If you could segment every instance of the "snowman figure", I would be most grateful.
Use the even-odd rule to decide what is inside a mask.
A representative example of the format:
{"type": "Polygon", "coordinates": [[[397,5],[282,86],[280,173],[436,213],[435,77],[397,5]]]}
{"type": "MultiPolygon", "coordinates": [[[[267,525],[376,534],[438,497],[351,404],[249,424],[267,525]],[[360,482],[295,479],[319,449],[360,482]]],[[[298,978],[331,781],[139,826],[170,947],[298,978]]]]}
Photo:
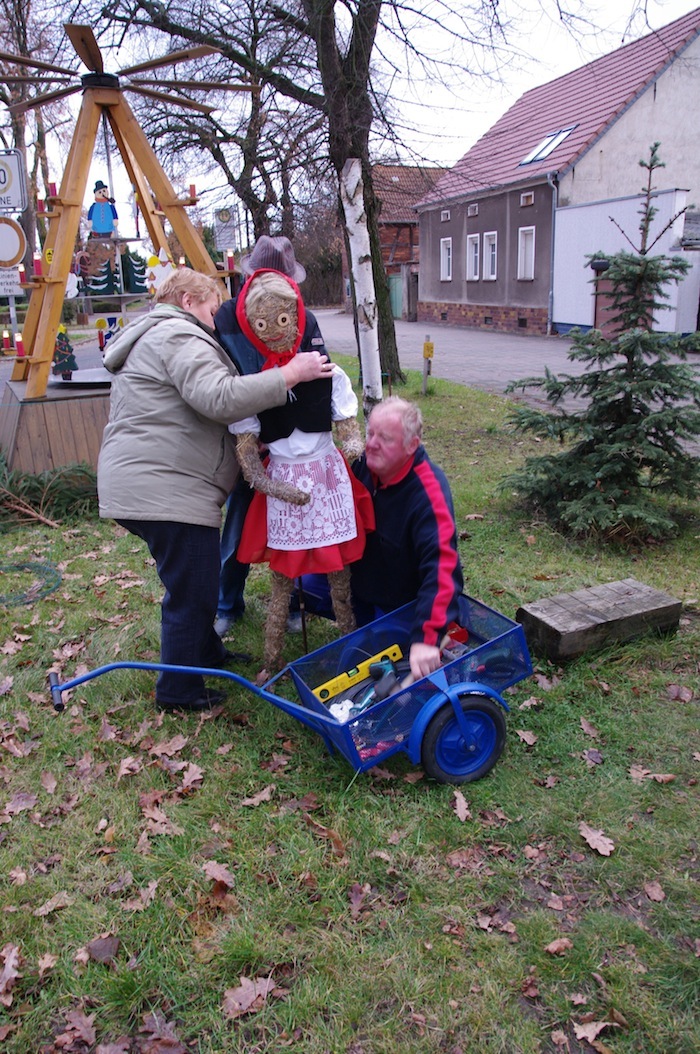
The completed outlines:
{"type": "Polygon", "coordinates": [[[103,181],[99,180],[95,183],[94,192],[94,202],[90,207],[87,214],[89,238],[109,239],[116,235],[116,223],[118,216],[114,203],[115,199],[110,196],[109,188],[103,181]]]}

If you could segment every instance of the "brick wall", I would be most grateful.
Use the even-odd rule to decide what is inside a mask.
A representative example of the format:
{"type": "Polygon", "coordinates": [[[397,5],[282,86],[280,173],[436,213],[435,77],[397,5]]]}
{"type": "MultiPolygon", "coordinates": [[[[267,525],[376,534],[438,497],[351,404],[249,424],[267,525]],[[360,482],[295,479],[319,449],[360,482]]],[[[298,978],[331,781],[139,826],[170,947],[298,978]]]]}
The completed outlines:
{"type": "Polygon", "coordinates": [[[512,307],[418,301],[417,321],[435,324],[444,324],[504,332],[526,332],[538,335],[547,335],[547,312],[545,308],[512,307]]]}

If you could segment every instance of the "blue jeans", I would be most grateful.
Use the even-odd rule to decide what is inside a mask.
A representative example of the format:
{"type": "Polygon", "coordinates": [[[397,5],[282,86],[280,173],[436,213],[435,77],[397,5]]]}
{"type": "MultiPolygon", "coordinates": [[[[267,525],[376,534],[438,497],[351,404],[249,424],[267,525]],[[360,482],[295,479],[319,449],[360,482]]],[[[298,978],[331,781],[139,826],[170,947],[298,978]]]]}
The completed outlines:
{"type": "Polygon", "coordinates": [[[241,475],[227,501],[225,521],[221,537],[221,562],[219,582],[219,591],[216,617],[230,619],[236,621],[242,618],[245,610],[244,589],[250,565],[237,562],[236,555],[246,515],[254,493],[252,489],[241,475]]]}
{"type": "MultiPolygon", "coordinates": [[[[217,528],[171,521],[118,520],[120,524],[133,534],[145,541],[155,561],[158,573],[165,590],[161,605],[161,663],[169,665],[216,666],[226,657],[226,649],[213,628],[216,605],[220,563],[219,532],[217,528]]],[[[156,686],[156,699],[170,706],[200,698],[205,690],[202,675],[160,672],[156,686]]]]}

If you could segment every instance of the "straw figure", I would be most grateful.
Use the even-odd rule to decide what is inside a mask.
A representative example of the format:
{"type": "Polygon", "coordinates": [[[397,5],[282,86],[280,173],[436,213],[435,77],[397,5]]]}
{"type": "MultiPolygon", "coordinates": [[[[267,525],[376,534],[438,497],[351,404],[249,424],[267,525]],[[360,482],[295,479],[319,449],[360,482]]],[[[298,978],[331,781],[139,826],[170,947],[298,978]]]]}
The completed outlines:
{"type": "MultiPolygon", "coordinates": [[[[245,521],[237,558],[243,563],[268,563],[272,573],[272,594],[266,622],[263,677],[279,671],[293,580],[306,573],[328,573],[334,613],[340,633],[347,634],[356,628],[350,600],[350,563],[362,557],[366,531],[375,527],[370,494],[354,477],[347,464],[361,455],[364,446],[357,420],[358,402],[346,373],[328,361],[328,378],[299,384],[290,393],[286,404],[230,426],[237,437],[237,451],[243,474],[256,491],[245,521]],[[264,466],[259,454],[261,446],[270,453],[264,466]],[[342,452],[334,444],[334,431],[342,452]]],[[[274,270],[255,270],[238,295],[242,306],[239,316],[243,332],[264,358],[263,370],[289,361],[298,351],[305,325],[305,308],[297,285],[292,279],[274,270]]]]}

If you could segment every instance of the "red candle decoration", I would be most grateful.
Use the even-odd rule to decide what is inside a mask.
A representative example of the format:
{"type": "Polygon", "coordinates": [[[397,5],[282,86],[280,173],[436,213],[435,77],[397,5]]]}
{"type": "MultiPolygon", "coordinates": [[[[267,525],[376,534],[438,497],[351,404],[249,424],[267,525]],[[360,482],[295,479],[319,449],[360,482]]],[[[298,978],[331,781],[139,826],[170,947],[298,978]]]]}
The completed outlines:
{"type": "Polygon", "coordinates": [[[100,350],[103,350],[105,346],[105,340],[104,333],[101,328],[98,332],[98,342],[100,350]]]}
{"type": "Polygon", "coordinates": [[[180,256],[179,259],[179,267],[183,269],[186,265],[186,261],[184,256],[180,256]]]}
{"type": "Polygon", "coordinates": [[[190,184],[189,187],[189,195],[192,200],[196,197],[196,185],[194,184],[190,184]]]}
{"type": "Polygon", "coordinates": [[[24,265],[19,265],[18,272],[18,279],[20,284],[26,284],[26,270],[24,265]]]}
{"type": "Polygon", "coordinates": [[[227,264],[227,271],[234,271],[234,253],[232,249],[228,249],[226,254],[227,264]]]}
{"type": "Polygon", "coordinates": [[[56,184],[55,182],[49,182],[49,197],[56,197],[57,193],[56,184]]]}
{"type": "Polygon", "coordinates": [[[35,276],[41,276],[43,272],[42,266],[42,262],[41,253],[35,252],[33,256],[33,270],[35,276]]]}
{"type": "Polygon", "coordinates": [[[10,341],[10,335],[8,331],[4,330],[2,335],[3,349],[5,350],[9,350],[11,346],[10,341]]]}
{"type": "Polygon", "coordinates": [[[14,338],[15,342],[15,348],[17,357],[25,357],[25,351],[22,337],[20,333],[16,333],[14,338]]]}
{"type": "Polygon", "coordinates": [[[44,213],[45,209],[45,201],[41,198],[37,198],[37,213],[44,213]]]}

